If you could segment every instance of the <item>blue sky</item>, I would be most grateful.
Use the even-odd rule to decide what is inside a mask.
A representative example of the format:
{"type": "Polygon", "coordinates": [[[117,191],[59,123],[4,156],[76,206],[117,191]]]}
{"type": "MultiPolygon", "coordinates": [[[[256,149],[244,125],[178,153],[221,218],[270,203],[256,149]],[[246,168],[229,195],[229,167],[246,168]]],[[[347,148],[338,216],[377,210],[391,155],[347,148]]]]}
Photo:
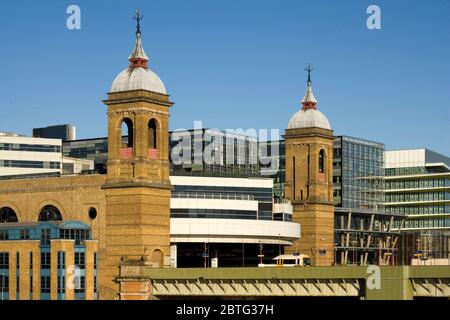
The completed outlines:
{"type": "Polygon", "coordinates": [[[0,130],[30,134],[33,127],[67,123],[76,125],[79,138],[106,136],[106,107],[103,102],[115,76],[128,65],[127,58],[134,44],[135,23],[131,18],[135,9],[139,7],[145,16],[142,24],[143,44],[150,58],[150,67],[162,78],[175,105],[171,110],[170,128],[192,128],[194,120],[202,120],[205,127],[226,128],[286,128],[305,91],[305,65],[310,62],[315,69],[312,78],[319,109],[327,115],[336,134],[356,136],[385,143],[387,149],[426,147],[450,156],[450,0],[416,1],[347,0],[291,1],[155,0],[151,1],[99,0],[68,1],[60,0],[0,1],[0,130]],[[67,30],[66,25],[66,8],[72,4],[80,5],[82,15],[82,30],[67,30]],[[381,7],[382,30],[368,30],[366,26],[367,8],[372,3],[381,7]]]}

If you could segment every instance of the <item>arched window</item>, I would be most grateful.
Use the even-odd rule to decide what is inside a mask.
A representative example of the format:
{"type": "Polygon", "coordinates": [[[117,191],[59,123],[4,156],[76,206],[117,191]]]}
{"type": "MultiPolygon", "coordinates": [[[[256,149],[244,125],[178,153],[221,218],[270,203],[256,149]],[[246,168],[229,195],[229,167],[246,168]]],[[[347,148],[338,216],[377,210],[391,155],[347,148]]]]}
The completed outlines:
{"type": "Polygon", "coordinates": [[[157,147],[157,123],[155,119],[151,119],[148,124],[148,148],[152,149],[156,149],[157,147]]]}
{"type": "Polygon", "coordinates": [[[16,214],[13,209],[12,209],[8,207],[4,207],[0,209],[0,223],[5,223],[18,222],[18,219],[16,214]]]}
{"type": "Polygon", "coordinates": [[[325,152],[322,148],[322,150],[320,150],[319,155],[319,171],[320,173],[324,173],[325,171],[325,152]]]}
{"type": "Polygon", "coordinates": [[[51,205],[46,205],[41,211],[39,216],[38,221],[63,221],[62,216],[59,210],[55,207],[51,205]]]}
{"type": "Polygon", "coordinates": [[[125,118],[122,120],[121,127],[122,148],[132,148],[133,146],[134,141],[133,128],[133,123],[131,119],[129,118],[125,118]]]}

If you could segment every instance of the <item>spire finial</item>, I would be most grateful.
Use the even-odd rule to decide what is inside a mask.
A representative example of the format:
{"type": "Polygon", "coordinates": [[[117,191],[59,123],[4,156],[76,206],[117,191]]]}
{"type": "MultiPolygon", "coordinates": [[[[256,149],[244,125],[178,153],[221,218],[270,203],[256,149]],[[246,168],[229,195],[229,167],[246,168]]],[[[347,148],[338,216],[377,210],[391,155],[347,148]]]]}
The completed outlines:
{"type": "Polygon", "coordinates": [[[143,18],[144,17],[140,12],[138,9],[135,12],[135,14],[133,18],[134,19],[137,21],[137,29],[136,34],[141,33],[140,28],[140,22],[143,18]]]}
{"type": "Polygon", "coordinates": [[[311,73],[314,69],[312,68],[310,64],[307,64],[309,65],[305,68],[305,72],[306,70],[308,74],[307,84],[307,88],[306,93],[304,97],[301,101],[302,105],[303,103],[303,108],[301,109],[316,109],[316,107],[317,101],[312,91],[311,84],[311,73]]]}
{"type": "Polygon", "coordinates": [[[143,18],[143,16],[138,9],[137,9],[133,18],[137,21],[136,40],[135,48],[129,58],[130,64],[130,68],[135,68],[142,67],[146,69],[148,68],[148,61],[149,59],[144,50],[142,44],[141,40],[141,36],[140,23],[143,18]]]}
{"type": "Polygon", "coordinates": [[[308,78],[307,82],[310,83],[311,83],[311,73],[314,69],[311,66],[311,64],[307,64],[309,65],[305,68],[305,71],[309,72],[308,73],[308,78]]]}

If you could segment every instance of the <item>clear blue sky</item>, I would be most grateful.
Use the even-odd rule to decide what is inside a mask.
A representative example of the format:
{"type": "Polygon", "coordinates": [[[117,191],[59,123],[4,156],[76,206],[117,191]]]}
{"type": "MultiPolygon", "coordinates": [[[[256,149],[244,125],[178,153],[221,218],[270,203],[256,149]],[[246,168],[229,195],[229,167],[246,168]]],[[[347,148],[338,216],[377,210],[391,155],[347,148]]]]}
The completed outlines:
{"type": "Polygon", "coordinates": [[[0,1],[0,130],[30,134],[33,127],[67,123],[76,124],[79,138],[106,136],[106,107],[102,103],[115,76],[126,67],[134,42],[135,23],[131,18],[135,9],[140,8],[144,15],[142,29],[144,46],[150,58],[150,66],[163,80],[175,104],[171,111],[170,128],[193,128],[193,120],[202,120],[205,127],[226,128],[286,128],[291,115],[297,110],[305,89],[305,65],[310,62],[315,68],[313,75],[313,89],[319,101],[319,107],[328,117],[336,134],[344,134],[384,142],[387,149],[425,147],[450,155],[450,0],[416,1],[347,0],[291,1],[156,0],[150,1],[64,0],[0,1]],[[71,4],[80,5],[82,13],[82,30],[69,31],[66,27],[66,8],[71,4]],[[366,29],[367,8],[371,3],[381,6],[382,31],[366,29]]]}

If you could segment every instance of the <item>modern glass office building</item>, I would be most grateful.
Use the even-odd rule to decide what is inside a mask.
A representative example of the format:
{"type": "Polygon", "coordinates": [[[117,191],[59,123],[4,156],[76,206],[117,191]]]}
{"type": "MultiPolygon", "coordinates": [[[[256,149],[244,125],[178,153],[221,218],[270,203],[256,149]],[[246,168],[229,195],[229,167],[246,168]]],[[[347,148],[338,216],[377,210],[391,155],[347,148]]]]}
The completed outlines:
{"type": "Polygon", "coordinates": [[[384,160],[383,158],[384,148],[383,144],[363,139],[346,136],[339,136],[335,138],[333,149],[333,177],[335,205],[339,207],[364,209],[368,210],[383,211],[383,168],[384,160]]]}
{"type": "Polygon", "coordinates": [[[202,129],[175,131],[169,132],[169,151],[171,175],[215,176],[230,177],[250,177],[259,175],[258,154],[258,146],[256,138],[243,134],[204,128],[202,129]]]}
{"type": "Polygon", "coordinates": [[[108,154],[108,139],[105,137],[103,138],[85,139],[69,141],[64,141],[62,145],[63,152],[63,156],[66,157],[86,159],[94,160],[94,170],[100,173],[106,173],[106,165],[108,154]]]}
{"type": "Polygon", "coordinates": [[[449,262],[450,232],[450,157],[425,149],[385,151],[385,206],[387,211],[395,213],[402,213],[407,215],[403,230],[404,237],[402,243],[405,263],[411,263],[412,259],[418,259],[429,258],[437,263],[441,263],[437,259],[443,259],[449,262]]]}
{"type": "Polygon", "coordinates": [[[399,264],[399,244],[400,230],[393,227],[400,224],[405,217],[402,213],[392,213],[384,211],[384,144],[359,138],[344,136],[337,136],[334,141],[333,150],[333,179],[335,210],[335,240],[336,260],[337,264],[399,264]]]}

